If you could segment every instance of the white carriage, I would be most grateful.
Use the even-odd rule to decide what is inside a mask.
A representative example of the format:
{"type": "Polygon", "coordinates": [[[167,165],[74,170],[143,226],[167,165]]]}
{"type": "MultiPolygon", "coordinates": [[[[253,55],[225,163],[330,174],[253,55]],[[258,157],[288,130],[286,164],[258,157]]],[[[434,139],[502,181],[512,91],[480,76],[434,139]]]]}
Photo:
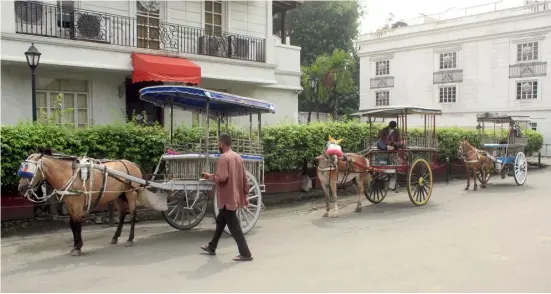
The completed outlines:
{"type": "Polygon", "coordinates": [[[527,178],[528,163],[524,150],[528,143],[527,131],[530,121],[530,116],[513,116],[495,113],[486,113],[477,114],[477,127],[481,132],[481,141],[483,148],[491,157],[491,159],[494,163],[491,173],[487,173],[485,178],[482,177],[481,173],[477,173],[477,178],[483,183],[487,183],[492,172],[493,173],[500,174],[502,178],[509,176],[513,177],[517,185],[523,185],[527,178]],[[489,135],[485,125],[488,123],[492,124],[493,130],[493,136],[489,135]]]}
{"type": "Polygon", "coordinates": [[[168,203],[169,209],[163,213],[165,220],[173,227],[180,230],[188,230],[199,224],[206,214],[210,192],[214,190],[214,211],[216,216],[218,212],[215,189],[213,183],[201,179],[202,172],[214,172],[220,154],[217,145],[217,137],[210,136],[210,121],[214,118],[217,122],[217,136],[222,130],[222,123],[228,130],[228,118],[239,116],[249,116],[249,139],[233,139],[232,149],[241,155],[244,160],[250,187],[248,207],[239,209],[237,213],[244,233],[249,232],[258,221],[262,207],[262,194],[265,190],[264,179],[264,165],[263,148],[261,143],[261,113],[274,113],[276,108],[273,104],[260,100],[188,86],[154,86],[143,88],[140,92],[140,99],[154,104],[161,107],[169,107],[171,111],[171,122],[170,131],[171,141],[165,148],[166,152],[162,155],[153,175],[152,181],[167,183],[174,187],[168,197],[168,203]],[[184,144],[172,144],[173,124],[173,108],[197,112],[206,116],[206,125],[204,137],[200,142],[184,142],[184,144]],[[258,135],[253,134],[252,130],[253,114],[258,115],[258,135]]]}

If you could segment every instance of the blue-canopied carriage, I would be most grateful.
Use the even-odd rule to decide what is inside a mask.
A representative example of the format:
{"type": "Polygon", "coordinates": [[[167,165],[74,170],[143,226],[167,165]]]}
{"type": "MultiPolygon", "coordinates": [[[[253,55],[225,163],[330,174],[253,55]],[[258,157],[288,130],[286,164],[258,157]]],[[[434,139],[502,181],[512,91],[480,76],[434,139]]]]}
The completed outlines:
{"type": "Polygon", "coordinates": [[[486,112],[477,115],[477,128],[480,132],[483,149],[491,156],[494,163],[492,170],[487,173],[485,177],[478,171],[477,177],[481,183],[487,183],[492,173],[496,174],[500,174],[502,178],[509,176],[513,177],[517,185],[523,185],[527,178],[527,172],[528,168],[527,159],[524,150],[528,143],[527,130],[531,121],[529,116],[514,116],[503,114],[486,112]],[[491,129],[487,130],[486,125],[491,124],[491,129]]]}
{"type": "MultiPolygon", "coordinates": [[[[140,90],[140,99],[164,108],[170,108],[171,115],[170,130],[170,142],[165,145],[165,153],[161,157],[153,175],[152,181],[170,182],[179,188],[170,193],[168,200],[169,209],[162,214],[165,219],[172,227],[181,230],[188,230],[199,224],[206,214],[208,202],[208,193],[215,190],[213,184],[201,178],[203,172],[213,172],[216,168],[216,163],[220,155],[217,145],[217,138],[221,131],[224,123],[227,131],[230,117],[249,116],[249,139],[233,139],[232,149],[241,155],[245,162],[246,172],[250,184],[249,207],[239,209],[237,213],[244,233],[249,232],[258,221],[262,207],[262,192],[265,192],[264,177],[264,165],[263,148],[261,142],[261,114],[266,113],[275,113],[275,106],[267,102],[250,98],[195,87],[183,86],[164,85],[147,87],[140,90]],[[178,142],[181,144],[172,144],[174,120],[174,109],[191,111],[204,115],[206,124],[204,138],[199,142],[178,142]],[[210,136],[210,130],[211,120],[215,120],[217,124],[217,137],[210,136]],[[256,113],[258,120],[258,133],[253,135],[253,117],[256,113]]],[[[214,192],[214,211],[216,216],[219,210],[214,192]]]]}

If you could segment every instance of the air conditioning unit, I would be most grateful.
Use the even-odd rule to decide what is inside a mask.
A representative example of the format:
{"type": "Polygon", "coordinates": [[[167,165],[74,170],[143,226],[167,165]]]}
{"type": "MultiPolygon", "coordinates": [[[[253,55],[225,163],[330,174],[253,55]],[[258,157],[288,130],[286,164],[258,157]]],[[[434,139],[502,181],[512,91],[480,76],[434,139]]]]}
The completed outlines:
{"type": "Polygon", "coordinates": [[[93,41],[97,42],[110,43],[111,39],[110,32],[110,18],[105,15],[94,13],[82,12],[74,11],[73,16],[74,21],[73,24],[73,38],[79,40],[93,41]]]}
{"type": "Polygon", "coordinates": [[[249,39],[243,38],[236,36],[228,36],[229,52],[229,57],[237,59],[262,62],[263,61],[265,45],[263,40],[249,39]]]}
{"type": "Polygon", "coordinates": [[[224,38],[216,36],[201,36],[199,39],[199,54],[206,55],[221,57],[228,57],[228,48],[224,38]]]}

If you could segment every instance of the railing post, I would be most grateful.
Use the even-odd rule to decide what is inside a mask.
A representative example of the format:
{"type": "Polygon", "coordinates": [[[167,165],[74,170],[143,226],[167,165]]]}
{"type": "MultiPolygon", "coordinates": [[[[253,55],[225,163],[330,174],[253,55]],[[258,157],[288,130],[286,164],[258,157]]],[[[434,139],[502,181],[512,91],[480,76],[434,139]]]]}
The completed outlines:
{"type": "Polygon", "coordinates": [[[541,151],[539,151],[538,154],[538,166],[541,166],[541,151]]]}
{"type": "Polygon", "coordinates": [[[109,226],[111,226],[111,228],[114,224],[113,211],[113,203],[112,201],[108,203],[108,216],[109,226]]]}

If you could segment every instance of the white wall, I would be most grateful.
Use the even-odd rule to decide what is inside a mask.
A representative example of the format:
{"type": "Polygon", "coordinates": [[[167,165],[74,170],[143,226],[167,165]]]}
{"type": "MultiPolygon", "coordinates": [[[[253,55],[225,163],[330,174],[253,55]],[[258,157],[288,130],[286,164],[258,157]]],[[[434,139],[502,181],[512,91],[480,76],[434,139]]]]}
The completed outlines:
{"type": "MultiPolygon", "coordinates": [[[[96,124],[104,124],[113,123],[117,121],[126,121],[125,114],[125,97],[119,98],[119,87],[124,80],[125,75],[105,72],[79,71],[56,68],[39,67],[37,71],[37,77],[43,77],[65,79],[72,79],[85,80],[89,81],[89,119],[96,124]]],[[[1,124],[15,124],[21,121],[30,121],[32,117],[31,94],[31,84],[30,71],[26,65],[25,66],[3,63],[1,71],[2,75],[1,86],[1,124]]]]}
{"type": "MultiPolygon", "coordinates": [[[[544,134],[546,144],[551,142],[551,10],[541,12],[505,18],[487,22],[473,23],[461,26],[449,26],[437,29],[426,25],[424,32],[417,29],[407,34],[401,32],[399,38],[390,33],[373,40],[366,38],[361,42],[360,65],[360,108],[371,108],[375,106],[375,91],[384,89],[370,89],[370,81],[375,75],[375,61],[390,59],[390,76],[394,76],[394,87],[390,87],[390,105],[413,105],[442,108],[444,115],[436,121],[439,126],[476,126],[476,113],[487,111],[503,112],[518,115],[530,115],[538,124],[538,130],[544,134]],[[458,90],[456,103],[443,104],[438,102],[439,85],[433,85],[433,72],[438,71],[439,54],[448,51],[457,51],[457,68],[463,70],[463,81],[455,84],[458,90]],[[539,60],[547,63],[547,76],[519,79],[509,78],[509,65],[516,64],[516,45],[521,42],[539,41],[539,60]],[[539,81],[538,100],[516,100],[516,83],[526,79],[539,81]]],[[[422,123],[413,119],[410,124],[422,123]]]]}

